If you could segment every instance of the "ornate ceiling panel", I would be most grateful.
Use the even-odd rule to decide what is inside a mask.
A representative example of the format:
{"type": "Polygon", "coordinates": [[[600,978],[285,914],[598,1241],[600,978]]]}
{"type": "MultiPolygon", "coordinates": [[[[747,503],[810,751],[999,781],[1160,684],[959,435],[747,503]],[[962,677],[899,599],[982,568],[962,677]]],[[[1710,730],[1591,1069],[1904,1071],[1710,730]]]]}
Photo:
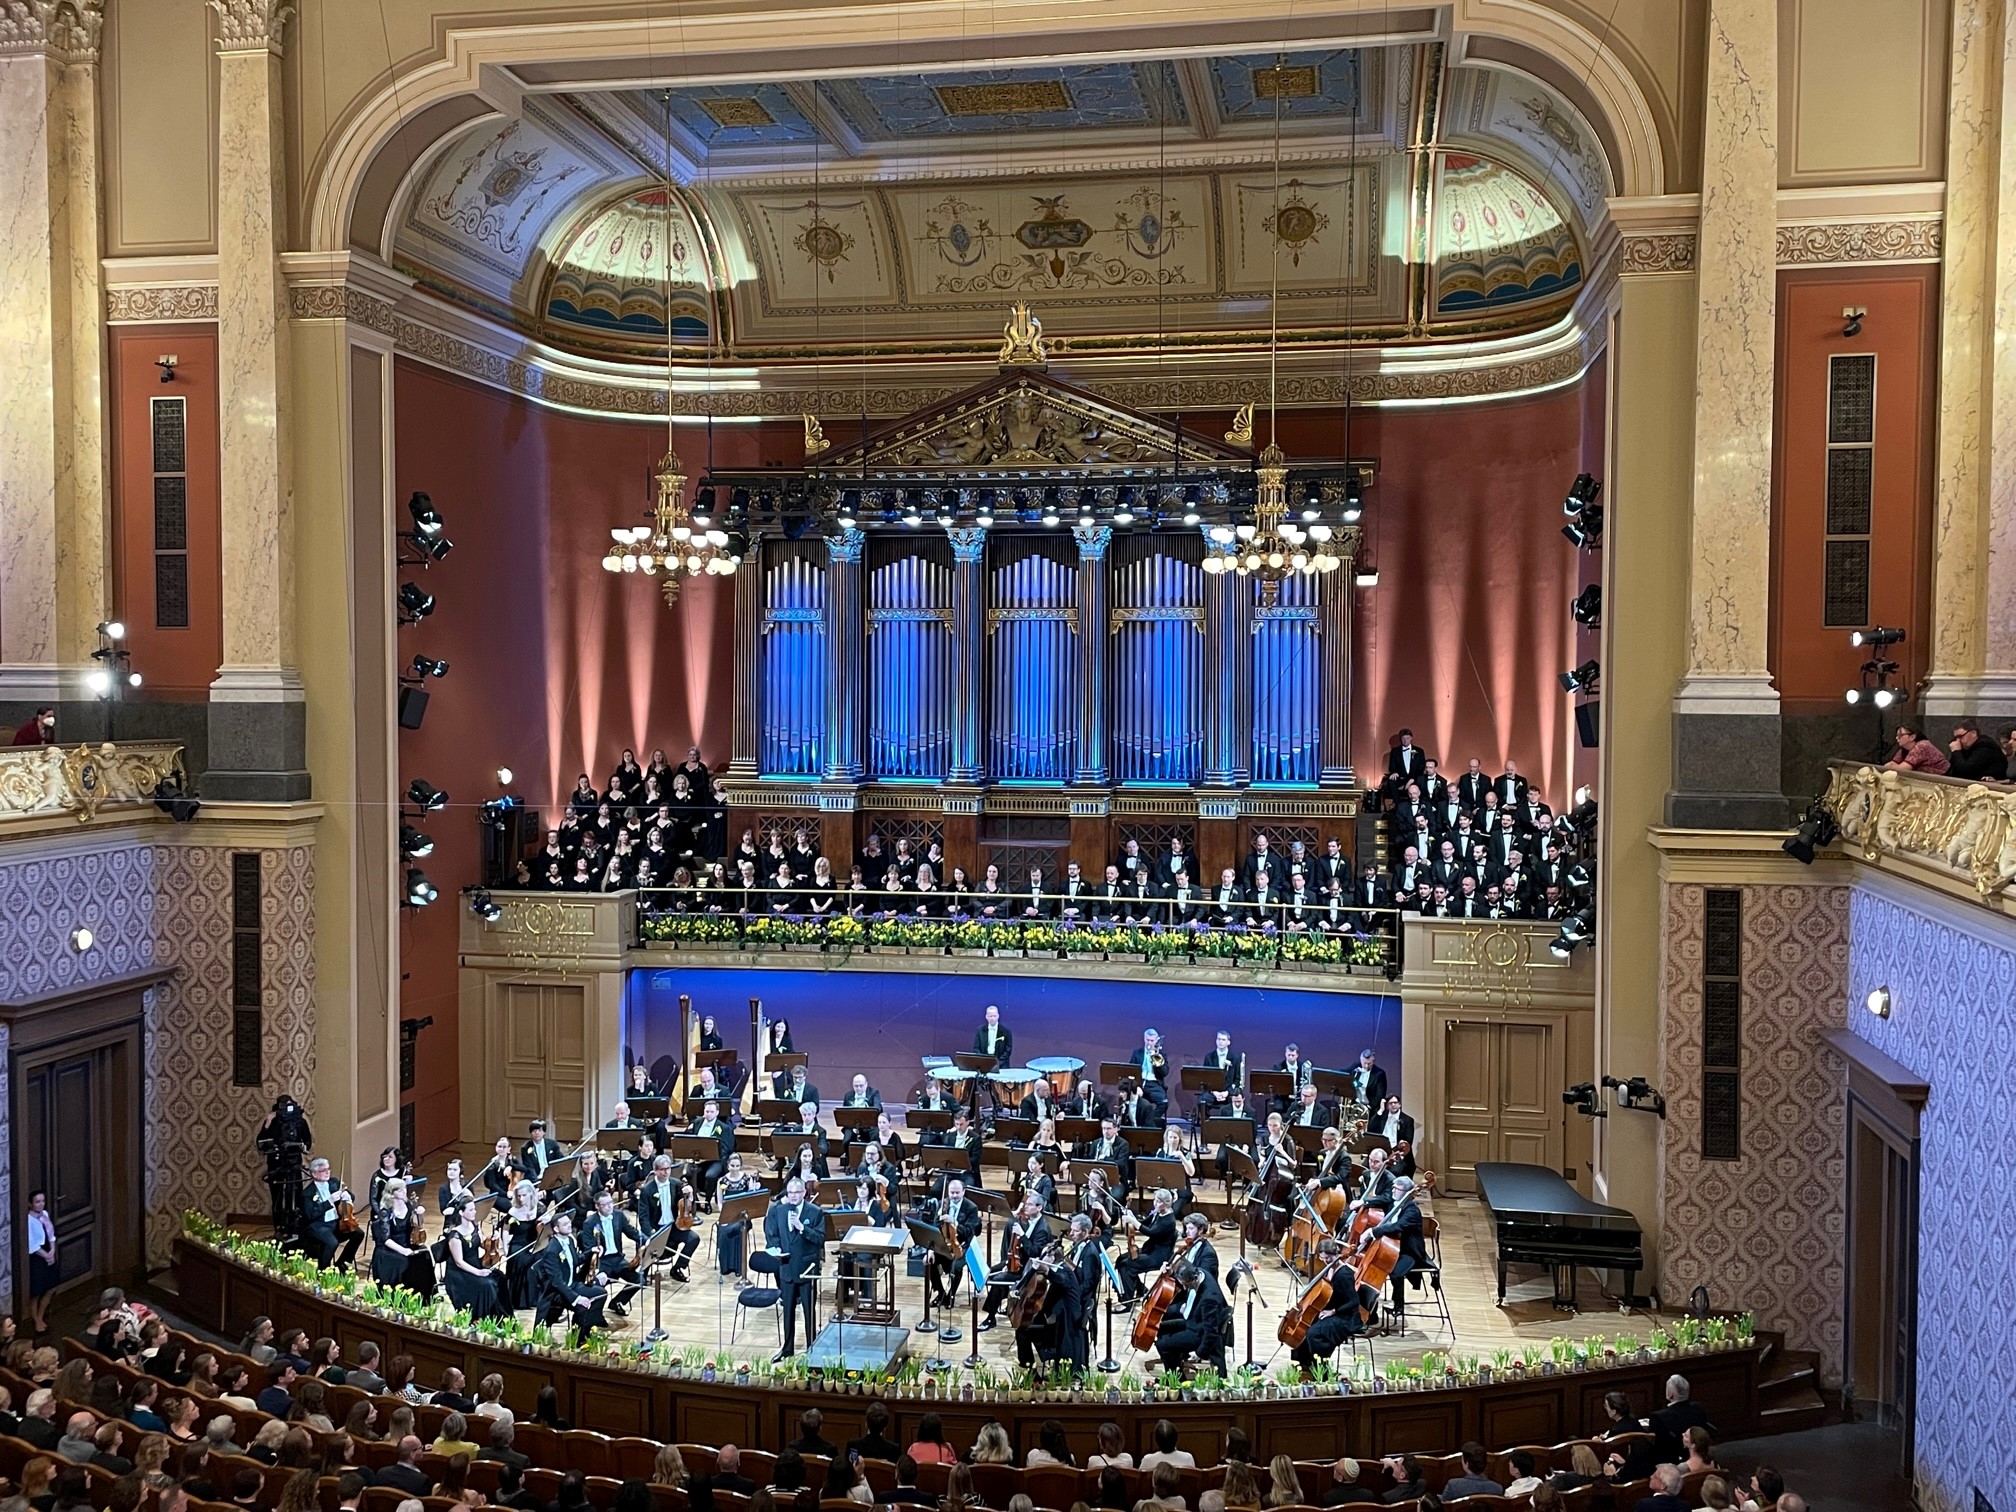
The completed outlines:
{"type": "Polygon", "coordinates": [[[1495,157],[1507,155],[1538,182],[1556,187],[1571,204],[1584,232],[1601,218],[1611,187],[1598,140],[1585,119],[1554,92],[1528,77],[1498,68],[1459,66],[1449,70],[1443,131],[1444,141],[1478,146],[1495,157]]]}

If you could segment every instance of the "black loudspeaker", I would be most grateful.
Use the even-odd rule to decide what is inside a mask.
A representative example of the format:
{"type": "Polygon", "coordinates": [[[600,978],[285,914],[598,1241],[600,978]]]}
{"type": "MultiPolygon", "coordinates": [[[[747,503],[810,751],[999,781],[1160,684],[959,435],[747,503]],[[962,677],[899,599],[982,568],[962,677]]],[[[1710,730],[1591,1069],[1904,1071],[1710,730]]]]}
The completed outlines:
{"type": "Polygon", "coordinates": [[[1583,748],[1596,748],[1599,744],[1599,705],[1594,702],[1586,702],[1576,706],[1575,715],[1578,737],[1583,748]]]}
{"type": "Polygon", "coordinates": [[[422,727],[431,694],[421,688],[412,686],[401,687],[398,708],[398,719],[401,728],[416,730],[422,727]]]}

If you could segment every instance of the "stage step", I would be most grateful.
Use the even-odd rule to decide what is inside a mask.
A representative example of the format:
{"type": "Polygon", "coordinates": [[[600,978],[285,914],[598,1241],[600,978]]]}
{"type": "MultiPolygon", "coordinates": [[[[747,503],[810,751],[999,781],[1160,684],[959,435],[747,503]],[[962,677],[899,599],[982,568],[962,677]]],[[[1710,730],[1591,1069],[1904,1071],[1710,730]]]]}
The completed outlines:
{"type": "Polygon", "coordinates": [[[1815,1386],[1805,1385],[1792,1394],[1780,1398],[1765,1400],[1760,1404],[1758,1434],[1763,1435],[1791,1432],[1823,1425],[1829,1418],[1827,1404],[1815,1386]]]}

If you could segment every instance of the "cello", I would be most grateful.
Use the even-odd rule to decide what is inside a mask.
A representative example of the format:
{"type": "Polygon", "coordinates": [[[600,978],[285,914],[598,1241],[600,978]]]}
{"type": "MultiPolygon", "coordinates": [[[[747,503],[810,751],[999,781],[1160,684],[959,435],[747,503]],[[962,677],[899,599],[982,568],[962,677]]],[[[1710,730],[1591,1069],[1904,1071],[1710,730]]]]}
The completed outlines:
{"type": "Polygon", "coordinates": [[[1144,1352],[1154,1349],[1164,1316],[1182,1293],[1175,1276],[1175,1261],[1173,1256],[1146,1291],[1133,1322],[1131,1341],[1135,1350],[1144,1352]]]}
{"type": "Polygon", "coordinates": [[[1321,1266],[1283,1316],[1277,1328],[1277,1339],[1282,1344],[1295,1349],[1305,1342],[1310,1330],[1323,1313],[1331,1307],[1335,1290],[1332,1278],[1339,1266],[1346,1264],[1346,1255],[1341,1253],[1321,1266]]]}
{"type": "Polygon", "coordinates": [[[1288,1206],[1295,1188],[1292,1170],[1284,1170],[1277,1148],[1270,1144],[1268,1154],[1259,1171],[1257,1186],[1248,1193],[1245,1236],[1249,1242],[1265,1247],[1279,1245],[1287,1225],[1288,1206]]]}
{"type": "Polygon", "coordinates": [[[1297,1275],[1310,1276],[1319,1268],[1318,1249],[1322,1240],[1334,1235],[1339,1221],[1344,1215],[1349,1202],[1341,1188],[1319,1188],[1314,1194],[1298,1193],[1300,1210],[1292,1220],[1281,1248],[1282,1259],[1297,1275]]]}

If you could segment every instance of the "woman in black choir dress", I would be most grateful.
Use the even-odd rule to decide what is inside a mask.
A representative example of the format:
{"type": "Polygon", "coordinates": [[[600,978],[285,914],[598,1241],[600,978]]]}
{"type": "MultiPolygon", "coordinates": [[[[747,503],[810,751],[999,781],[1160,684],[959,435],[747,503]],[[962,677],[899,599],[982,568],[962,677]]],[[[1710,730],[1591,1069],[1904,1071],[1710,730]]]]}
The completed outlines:
{"type": "Polygon", "coordinates": [[[792,843],[788,853],[794,874],[802,884],[812,876],[817,862],[821,859],[819,850],[811,843],[808,832],[802,828],[794,831],[792,843]]]}
{"type": "Polygon", "coordinates": [[[537,885],[541,890],[552,891],[561,891],[567,888],[567,878],[563,871],[561,862],[554,861],[549,863],[543,876],[537,879],[537,885]]]}
{"type": "Polygon", "coordinates": [[[597,809],[588,827],[596,836],[599,844],[606,849],[613,845],[615,834],[620,826],[615,811],[609,802],[605,801],[597,809]]]}
{"type": "Polygon", "coordinates": [[[570,799],[570,809],[584,819],[593,816],[601,802],[600,796],[596,791],[588,774],[584,772],[579,775],[576,787],[570,799]]]}
{"type": "Polygon", "coordinates": [[[437,1284],[433,1257],[425,1243],[415,1241],[414,1230],[424,1222],[424,1214],[408,1202],[406,1181],[395,1176],[383,1184],[379,1201],[374,1207],[371,1228],[374,1244],[370,1270],[375,1280],[384,1285],[406,1287],[431,1301],[437,1284]]]}
{"type": "Polygon", "coordinates": [[[900,1179],[905,1157],[905,1148],[902,1140],[896,1131],[889,1115],[885,1110],[878,1117],[875,1133],[875,1144],[880,1149],[883,1165],[893,1179],[900,1179]]]}
{"type": "Polygon", "coordinates": [[[727,858],[731,868],[739,871],[740,864],[745,860],[757,866],[760,874],[762,854],[754,828],[744,830],[734,850],[727,858]]]}
{"type": "Polygon", "coordinates": [[[470,1204],[457,1208],[446,1238],[447,1256],[443,1284],[454,1307],[468,1310],[473,1320],[499,1316],[506,1310],[498,1278],[481,1263],[481,1243],[470,1204]]]}
{"type": "Polygon", "coordinates": [[[902,869],[895,864],[886,868],[881,887],[881,895],[877,900],[877,911],[884,917],[895,917],[906,911],[909,905],[902,869]]]}
{"type": "Polygon", "coordinates": [[[400,1150],[396,1147],[388,1147],[382,1151],[379,1164],[370,1177],[367,1197],[369,1209],[374,1212],[381,1206],[386,1184],[402,1177],[402,1162],[400,1150]]]}
{"type": "Polygon", "coordinates": [[[758,865],[759,874],[767,879],[775,876],[779,865],[789,866],[789,857],[780,831],[773,827],[764,834],[763,849],[758,865]]]}
{"type": "Polygon", "coordinates": [[[795,880],[788,862],[780,861],[773,870],[769,887],[765,896],[766,912],[774,916],[785,916],[801,912],[800,900],[795,880]]]}
{"type": "Polygon", "coordinates": [[[538,1188],[530,1181],[520,1180],[513,1189],[511,1206],[506,1213],[505,1249],[506,1257],[505,1289],[509,1306],[515,1309],[535,1306],[532,1272],[542,1250],[545,1234],[540,1212],[538,1188]]]}
{"type": "Polygon", "coordinates": [[[794,1175],[807,1180],[815,1178],[824,1181],[830,1176],[828,1160],[822,1145],[824,1141],[816,1139],[798,1147],[789,1170],[782,1179],[787,1182],[794,1175]]]}
{"type": "Polygon", "coordinates": [[[576,857],[573,873],[564,882],[566,890],[581,892],[598,891],[599,879],[586,855],[576,857]]]}
{"type": "MultiPolygon", "coordinates": [[[[720,1274],[738,1276],[738,1286],[744,1274],[745,1237],[750,1224],[745,1220],[717,1223],[717,1252],[720,1274]]],[[[724,1203],[729,1199],[758,1189],[759,1183],[755,1175],[745,1169],[740,1152],[732,1152],[717,1190],[718,1201],[724,1203]]]]}
{"type": "Polygon", "coordinates": [[[920,865],[917,870],[910,898],[906,899],[906,912],[917,918],[931,919],[943,917],[945,899],[938,886],[934,869],[928,865],[920,865]]]}
{"type": "Polygon", "coordinates": [[[972,915],[973,885],[962,867],[953,867],[944,889],[946,896],[946,916],[952,918],[966,918],[972,915]]]}
{"type": "Polygon", "coordinates": [[[642,830],[642,859],[651,865],[655,874],[662,879],[670,876],[675,867],[676,859],[666,847],[664,832],[655,827],[649,827],[642,830]]]}
{"type": "Polygon", "coordinates": [[[632,847],[628,832],[620,829],[616,832],[614,844],[604,868],[602,886],[604,891],[619,891],[634,886],[639,855],[632,847]]]}
{"type": "Polygon", "coordinates": [[[655,778],[662,792],[668,790],[674,771],[663,748],[654,748],[645,769],[647,777],[655,778]]]}
{"type": "Polygon", "coordinates": [[[805,913],[818,918],[830,918],[840,910],[839,892],[827,861],[823,856],[815,858],[810,875],[805,883],[804,900],[805,913]]]}
{"type": "Polygon", "coordinates": [[[669,795],[663,806],[671,819],[674,831],[671,838],[674,850],[683,857],[695,856],[698,828],[704,826],[704,816],[695,801],[689,784],[683,774],[674,774],[669,795]]]}
{"type": "Polygon", "coordinates": [[[634,749],[624,748],[620,754],[619,761],[612,775],[611,786],[621,786],[626,792],[641,785],[644,779],[644,772],[637,760],[634,749]]]}
{"type": "Polygon", "coordinates": [[[1007,917],[1012,909],[1011,901],[1002,886],[998,866],[990,863],[986,868],[982,880],[974,891],[971,901],[971,911],[983,920],[1007,917]]]}
{"type": "Polygon", "coordinates": [[[458,1157],[449,1161],[437,1194],[437,1206],[445,1219],[453,1209],[472,1205],[479,1197],[463,1180],[462,1160],[458,1157]]]}
{"type": "Polygon", "coordinates": [[[850,868],[850,876],[847,889],[846,910],[849,915],[858,918],[865,916],[869,910],[873,898],[861,866],[855,865],[850,868]]]}
{"type": "Polygon", "coordinates": [[[695,910],[695,889],[691,870],[682,865],[674,868],[671,874],[670,891],[660,901],[660,910],[684,915],[695,910]]]}

